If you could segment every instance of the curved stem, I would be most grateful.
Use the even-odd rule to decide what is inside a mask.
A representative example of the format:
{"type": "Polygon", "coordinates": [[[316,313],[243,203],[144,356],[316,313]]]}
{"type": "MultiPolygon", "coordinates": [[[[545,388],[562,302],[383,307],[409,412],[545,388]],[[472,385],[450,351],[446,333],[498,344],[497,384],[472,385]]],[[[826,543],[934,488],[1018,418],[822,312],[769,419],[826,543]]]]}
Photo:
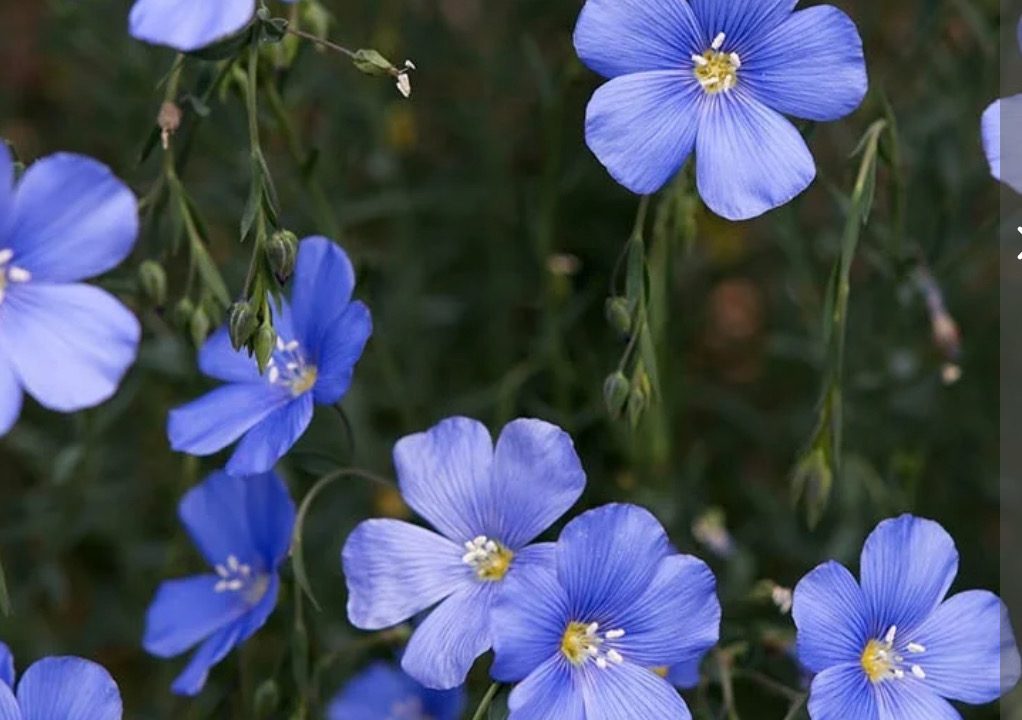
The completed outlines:
{"type": "Polygon", "coordinates": [[[471,720],[482,720],[485,714],[501,687],[501,683],[495,682],[490,687],[477,708],[471,720]]]}

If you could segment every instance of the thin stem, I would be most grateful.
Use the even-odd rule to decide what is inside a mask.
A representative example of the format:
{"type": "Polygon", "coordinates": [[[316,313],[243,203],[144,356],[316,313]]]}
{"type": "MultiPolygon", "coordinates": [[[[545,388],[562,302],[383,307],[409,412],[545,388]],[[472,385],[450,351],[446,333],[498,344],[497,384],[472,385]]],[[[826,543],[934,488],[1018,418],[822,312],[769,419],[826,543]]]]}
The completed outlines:
{"type": "Polygon", "coordinates": [[[807,694],[801,693],[792,703],[788,711],[783,720],[794,720],[797,716],[808,698],[807,694]]]}
{"type": "Polygon", "coordinates": [[[471,720],[482,720],[485,714],[501,687],[500,683],[495,682],[490,687],[477,708],[471,720]]]}
{"type": "Polygon", "coordinates": [[[288,26],[287,32],[332,50],[343,54],[352,59],[357,57],[356,53],[340,45],[316,36],[310,33],[288,26]]]}
{"type": "Polygon", "coordinates": [[[740,720],[735,706],[735,702],[732,678],[731,657],[726,653],[717,649],[715,654],[719,670],[725,708],[728,720],[740,720]]]}

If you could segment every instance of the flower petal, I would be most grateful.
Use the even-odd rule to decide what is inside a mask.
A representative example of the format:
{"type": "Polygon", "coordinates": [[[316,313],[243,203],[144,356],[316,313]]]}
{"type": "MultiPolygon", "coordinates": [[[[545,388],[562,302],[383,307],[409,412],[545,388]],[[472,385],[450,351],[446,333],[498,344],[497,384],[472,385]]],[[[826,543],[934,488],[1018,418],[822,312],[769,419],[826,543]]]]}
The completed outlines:
{"type": "Polygon", "coordinates": [[[108,672],[96,663],[76,657],[49,657],[41,660],[29,667],[18,684],[17,697],[24,720],[122,720],[122,703],[117,685],[108,672]]]}
{"type": "Polygon", "coordinates": [[[23,392],[13,366],[6,356],[4,350],[0,346],[0,437],[4,436],[12,428],[19,418],[23,402],[23,392]]]}
{"type": "Polygon", "coordinates": [[[695,655],[679,663],[674,664],[668,668],[666,678],[668,682],[680,689],[685,690],[694,688],[700,683],[700,666],[704,655],[695,655]]]}
{"type": "Polygon", "coordinates": [[[597,89],[586,109],[586,143],[616,181],[637,194],[648,194],[657,191],[679,171],[695,145],[704,93],[694,78],[676,70],[647,72],[616,77],[597,89]]]}
{"type": "Polygon", "coordinates": [[[32,282],[9,289],[4,303],[0,305],[0,343],[26,391],[47,408],[64,412],[70,412],[97,405],[111,397],[136,357],[141,332],[139,323],[133,314],[111,295],[97,288],[86,285],[51,285],[32,282]]]}
{"type": "Polygon", "coordinates": [[[935,610],[944,598],[957,573],[958,554],[951,536],[936,522],[907,515],[881,522],[865,541],[861,558],[861,583],[870,616],[875,621],[870,634],[879,638],[892,625],[906,632],[917,626],[935,610]]]}
{"type": "Polygon", "coordinates": [[[0,687],[0,720],[23,720],[22,714],[11,688],[3,683],[0,687]]]}
{"type": "Polygon", "coordinates": [[[319,352],[317,369],[318,373],[314,391],[316,402],[323,404],[333,404],[339,401],[347,391],[351,382],[355,365],[361,356],[372,331],[372,322],[369,310],[364,303],[357,301],[349,304],[347,308],[325,331],[319,352]]]}
{"type": "Polygon", "coordinates": [[[492,468],[492,495],[498,536],[505,545],[516,549],[525,545],[545,530],[575,504],[585,487],[586,477],[570,436],[555,425],[534,419],[518,419],[504,426],[496,444],[492,468]]]}
{"type": "Polygon", "coordinates": [[[696,146],[697,164],[697,182],[700,195],[709,208],[722,217],[732,220],[743,220],[753,218],[787,202],[805,190],[815,177],[814,161],[802,137],[791,123],[739,88],[726,93],[720,93],[708,99],[700,120],[696,146]]]}
{"type": "Polygon", "coordinates": [[[138,234],[137,202],[133,193],[105,165],[84,156],[60,153],[41,159],[28,168],[17,187],[14,205],[14,218],[8,232],[15,265],[29,271],[36,282],[69,283],[96,276],[117,266],[132,250],[138,234]]]}
{"type": "MultiPolygon", "coordinates": [[[[877,686],[878,720],[961,720],[961,716],[949,703],[934,692],[925,683],[907,675],[903,681],[882,683],[877,686]]],[[[847,713],[843,717],[848,718],[847,713]]]]}
{"type": "Polygon", "coordinates": [[[13,655],[10,650],[9,646],[0,641],[0,683],[12,688],[14,687],[16,675],[13,655]]]}
{"type": "Polygon", "coordinates": [[[403,437],[396,443],[393,453],[402,496],[409,505],[445,536],[460,543],[473,539],[488,529],[491,504],[493,442],[487,428],[476,420],[462,417],[453,417],[442,421],[427,431],[403,437]]]}
{"type": "Polygon", "coordinates": [[[147,612],[143,646],[148,653],[160,657],[172,657],[184,652],[215,632],[231,624],[247,612],[249,607],[238,593],[214,591],[219,577],[213,574],[168,581],[161,584],[154,599],[147,612]]]}
{"type": "Polygon", "coordinates": [[[13,220],[12,213],[14,198],[14,188],[15,182],[14,162],[9,147],[4,140],[0,138],[0,249],[6,248],[7,229],[13,220]]]}
{"type": "Polygon", "coordinates": [[[831,6],[817,6],[791,14],[766,37],[757,42],[755,51],[743,55],[739,79],[761,103],[783,114],[818,121],[836,120],[850,113],[860,105],[868,88],[867,76],[862,44],[856,25],[843,11],[831,6]]]}
{"type": "Polygon", "coordinates": [[[829,668],[816,675],[812,682],[808,704],[809,715],[814,720],[878,720],[879,712],[873,687],[859,662],[837,665],[829,668]]]}
{"type": "Polygon", "coordinates": [[[710,568],[699,559],[686,555],[673,555],[662,560],[655,576],[642,597],[610,621],[614,627],[625,629],[626,635],[614,643],[628,662],[649,668],[672,665],[687,659],[700,657],[718,641],[721,612],[720,604],[716,594],[716,581],[710,568]]]}
{"type": "Polygon", "coordinates": [[[579,57],[590,69],[608,78],[645,71],[678,69],[679,65],[690,64],[689,58],[695,52],[701,52],[702,31],[687,0],[588,0],[581,11],[574,33],[574,45],[579,57]]]}
{"type": "Polygon", "coordinates": [[[190,696],[197,695],[205,685],[210,669],[222,660],[235,646],[239,641],[242,630],[241,621],[237,621],[218,631],[203,642],[180,675],[173,682],[171,688],[172,692],[179,695],[190,696]]]}
{"type": "Polygon", "coordinates": [[[1022,153],[1017,135],[1018,127],[1022,126],[1022,95],[1015,95],[996,101],[982,115],[982,136],[983,144],[993,177],[1007,184],[1017,192],[1022,193],[1022,153]],[[1009,136],[1002,141],[1002,126],[1008,129],[1009,136]]]}
{"type": "Polygon", "coordinates": [[[265,560],[267,569],[279,567],[289,553],[296,516],[296,509],[287,487],[281,479],[273,472],[245,478],[247,494],[245,508],[255,548],[265,560]]]}
{"type": "Polygon", "coordinates": [[[355,282],[354,269],[346,253],[335,243],[325,237],[315,236],[301,240],[297,256],[291,302],[296,335],[300,341],[314,356],[318,355],[324,336],[341,313],[345,312],[350,302],[355,282]]]}
{"type": "Polygon", "coordinates": [[[171,447],[177,451],[202,456],[215,453],[231,444],[277,409],[287,404],[291,399],[290,392],[283,388],[271,386],[263,382],[224,385],[189,403],[170,411],[167,429],[171,447]]]}
{"type": "Polygon", "coordinates": [[[987,591],[969,591],[954,596],[943,602],[911,636],[912,640],[926,649],[922,653],[906,655],[906,662],[917,663],[925,672],[925,684],[943,697],[973,704],[992,702],[1015,686],[1020,678],[1019,653],[1006,608],[997,596],[987,591]]]}
{"type": "Polygon", "coordinates": [[[832,561],[820,565],[804,577],[795,588],[792,613],[797,629],[798,659],[804,667],[813,672],[820,672],[834,665],[858,662],[871,636],[871,623],[867,611],[865,598],[859,585],[849,571],[838,563],[832,561]]]}
{"type": "Polygon", "coordinates": [[[653,580],[660,566],[660,561],[668,555],[668,540],[660,523],[645,509],[630,504],[611,504],[584,513],[573,520],[565,527],[557,544],[557,567],[559,579],[566,592],[572,617],[582,622],[594,618],[617,617],[642,596],[653,580]]]}
{"type": "Polygon", "coordinates": [[[348,616],[353,625],[363,630],[378,630],[396,625],[439,602],[454,592],[469,590],[475,583],[470,568],[460,559],[464,552],[458,545],[429,530],[399,520],[380,519],[361,522],[347,539],[342,552],[342,562],[348,590],[348,616]]]}
{"type": "Polygon", "coordinates": [[[585,711],[582,691],[577,687],[571,666],[560,656],[552,656],[547,659],[513,689],[509,697],[508,705],[511,712],[508,720],[589,720],[585,711]]]}
{"type": "Polygon", "coordinates": [[[312,395],[308,392],[287,402],[273,411],[246,433],[237,446],[225,469],[232,475],[242,476],[270,472],[274,466],[293,446],[304,433],[311,422],[314,406],[312,395]]]}
{"type": "Polygon", "coordinates": [[[202,483],[188,491],[179,504],[179,517],[199,551],[211,566],[226,564],[230,556],[264,571],[273,569],[262,565],[262,556],[255,542],[248,511],[248,479],[231,476],[221,470],[208,476],[202,483]]]}
{"type": "Polygon", "coordinates": [[[375,662],[348,683],[330,703],[327,713],[328,720],[379,720],[390,716],[395,706],[410,707],[419,707],[426,716],[440,720],[456,720],[464,704],[464,689],[440,692],[428,691],[399,669],[383,662],[375,662]]]}
{"type": "Polygon", "coordinates": [[[244,349],[237,351],[232,346],[228,329],[225,324],[208,338],[199,351],[198,360],[200,370],[209,377],[231,383],[251,383],[260,382],[261,378],[256,360],[244,349]]]}
{"type": "Polygon", "coordinates": [[[495,592],[494,583],[478,583],[467,589],[460,589],[443,601],[418,626],[410,639],[402,659],[402,669],[425,687],[437,690],[453,689],[463,684],[474,661],[491,647],[490,612],[495,592]]]}
{"type": "MultiPolygon", "coordinates": [[[[718,0],[691,0],[692,9],[704,32],[702,50],[708,49],[713,39],[722,31],[725,35],[725,42],[721,49],[726,52],[736,50],[741,53],[782,23],[790,15],[798,0],[729,0],[725,3],[718,0]]],[[[793,42],[803,40],[797,37],[793,42]]]]}
{"type": "Polygon", "coordinates": [[[675,689],[663,679],[648,669],[627,662],[612,666],[602,671],[590,662],[582,682],[587,720],[663,720],[667,718],[674,720],[691,720],[691,715],[685,703],[675,689]]]}
{"type": "Polygon", "coordinates": [[[221,0],[217,2],[170,0],[137,0],[131,11],[129,22],[130,34],[137,39],[154,44],[165,45],[184,52],[196,50],[241,30],[252,18],[255,10],[255,0],[221,0]]]}

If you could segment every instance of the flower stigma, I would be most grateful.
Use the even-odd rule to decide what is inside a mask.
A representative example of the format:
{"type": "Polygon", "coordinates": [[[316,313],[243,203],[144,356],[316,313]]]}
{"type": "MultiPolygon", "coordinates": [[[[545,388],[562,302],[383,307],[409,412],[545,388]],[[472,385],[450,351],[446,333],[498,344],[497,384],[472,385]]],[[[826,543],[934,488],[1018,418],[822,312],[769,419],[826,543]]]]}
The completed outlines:
{"type": "Polygon", "coordinates": [[[9,249],[0,249],[0,304],[5,299],[6,289],[10,284],[17,283],[24,283],[30,281],[32,277],[30,272],[22,268],[15,266],[12,262],[14,255],[13,250],[9,249]]]}
{"type": "Polygon", "coordinates": [[[722,49],[727,36],[721,31],[716,36],[708,49],[703,54],[692,54],[694,75],[706,93],[711,94],[730,91],[737,85],[738,71],[742,64],[740,56],[737,52],[724,52],[722,49]]]}
{"type": "Polygon", "coordinates": [[[297,340],[286,342],[278,336],[276,346],[276,350],[267,364],[267,378],[271,384],[285,387],[289,389],[293,397],[297,397],[307,392],[315,386],[318,375],[317,367],[307,363],[297,340]]]}
{"type": "Polygon", "coordinates": [[[621,629],[614,629],[601,633],[599,623],[595,622],[589,623],[571,622],[565,630],[561,643],[561,652],[573,665],[580,666],[590,660],[594,661],[598,668],[606,669],[613,665],[623,664],[624,658],[616,649],[605,647],[608,642],[618,640],[625,636],[625,631],[621,629]]]}
{"type": "Polygon", "coordinates": [[[906,662],[901,652],[917,655],[927,652],[925,646],[918,643],[908,643],[901,651],[894,642],[898,631],[896,626],[891,626],[883,639],[870,639],[860,659],[861,665],[871,682],[877,683],[892,679],[901,681],[906,675],[905,667],[907,663],[910,674],[919,679],[926,679],[926,674],[922,667],[918,664],[906,662]]]}
{"type": "Polygon", "coordinates": [[[473,568],[478,579],[485,581],[498,581],[504,578],[509,569],[514,556],[513,552],[498,542],[481,535],[464,544],[466,551],[461,560],[473,568]]]}
{"type": "Polygon", "coordinates": [[[251,606],[256,605],[265,595],[270,583],[268,575],[261,573],[254,573],[251,566],[240,562],[235,555],[229,555],[225,563],[216,565],[215,570],[219,578],[213,590],[218,593],[234,592],[241,593],[246,603],[251,606]]]}

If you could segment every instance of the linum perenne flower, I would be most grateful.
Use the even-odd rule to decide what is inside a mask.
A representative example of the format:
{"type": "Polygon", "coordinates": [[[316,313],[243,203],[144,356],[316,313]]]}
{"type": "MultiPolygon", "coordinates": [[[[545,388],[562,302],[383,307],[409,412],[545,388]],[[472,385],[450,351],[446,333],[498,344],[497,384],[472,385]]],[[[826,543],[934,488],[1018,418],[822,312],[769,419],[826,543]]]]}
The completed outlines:
{"type": "MultiPolygon", "coordinates": [[[[137,39],[154,44],[169,46],[183,52],[198,50],[241,30],[252,20],[256,9],[256,0],[136,0],[130,14],[129,25],[131,35],[137,39]]],[[[289,3],[295,0],[282,0],[289,3]]]]}
{"type": "Polygon", "coordinates": [[[147,613],[144,646],[148,652],[159,657],[173,657],[199,645],[190,662],[171,687],[176,694],[196,695],[204,685],[210,668],[222,660],[232,648],[248,639],[264,624],[276,605],[279,585],[278,570],[288,553],[295,519],[295,507],[283,482],[272,473],[243,478],[217,472],[186,494],[179,506],[180,520],[214,572],[162,583],[147,613]]]}
{"type": "Polygon", "coordinates": [[[355,274],[347,255],[327,238],[309,237],[300,243],[294,277],[291,303],[282,302],[274,316],[274,325],[278,335],[277,346],[267,371],[260,376],[255,359],[233,349],[226,326],[221,328],[200,348],[199,367],[207,375],[227,383],[202,397],[169,413],[168,434],[173,449],[201,456],[215,453],[242,438],[225,469],[236,476],[268,472],[306,430],[312,417],[314,403],[335,404],[349,389],[355,366],[373,329],[368,308],[359,301],[351,302],[355,274]]]}
{"type": "Polygon", "coordinates": [[[812,720],[961,720],[947,699],[973,704],[992,702],[1019,680],[1019,655],[1004,605],[996,595],[985,591],[969,591],[944,599],[958,570],[958,555],[951,537],[936,522],[905,515],[881,522],[866,541],[862,551],[859,583],[844,566],[832,561],[821,565],[801,580],[795,590],[793,614],[798,630],[798,654],[803,666],[817,674],[812,683],[808,707],[812,720]]]}
{"type": "Polygon", "coordinates": [[[429,690],[415,681],[398,668],[378,661],[351,680],[331,702],[327,711],[327,720],[446,720],[459,720],[465,703],[464,688],[442,691],[429,690]]]}
{"type": "Polygon", "coordinates": [[[491,647],[491,607],[511,577],[529,576],[550,562],[553,547],[550,543],[529,544],[574,504],[584,488],[585,476],[569,436],[554,425],[535,419],[518,419],[504,427],[495,445],[483,424],[466,418],[448,418],[426,432],[404,437],[395,446],[394,457],[401,493],[406,502],[440,532],[389,519],[368,520],[355,527],[341,554],[349,593],[348,616],[355,627],[377,631],[400,623],[436,605],[414,632],[401,661],[405,672],[427,687],[446,690],[462,684],[474,660],[491,647]]]}
{"type": "MultiPolygon", "coordinates": [[[[989,164],[992,176],[1010,186],[1017,192],[1022,193],[1022,157],[1019,153],[1019,132],[1018,128],[1022,127],[1022,95],[1014,95],[995,101],[983,113],[981,124],[981,133],[984,150],[989,164]],[[1007,142],[1002,144],[1002,124],[1009,128],[1010,137],[1007,142]],[[1002,115],[1006,121],[1002,123],[1002,115]]],[[[1015,29],[1018,42],[1022,47],[1022,20],[1015,29]]]]}
{"type": "Polygon", "coordinates": [[[815,163],[799,132],[783,115],[818,121],[835,120],[853,111],[865,96],[867,81],[861,41],[854,23],[835,7],[819,6],[792,13],[796,0],[587,0],[573,35],[576,49],[584,64],[610,81],[596,91],[587,109],[586,136],[589,147],[619,183],[636,193],[649,194],[663,186],[695,151],[698,192],[715,213],[732,220],[749,219],[787,202],[804,190],[815,177],[815,163]]]}
{"type": "Polygon", "coordinates": [[[87,157],[59,153],[34,162],[15,186],[13,161],[6,145],[0,141],[0,437],[17,421],[26,392],[47,408],[67,413],[96,405],[112,396],[137,353],[141,327],[132,313],[107,292],[79,282],[112,269],[130,253],[138,233],[137,203],[133,194],[107,167],[87,157]]]}
{"type": "Polygon", "coordinates": [[[118,687],[108,672],[96,663],[78,657],[47,657],[31,665],[16,684],[13,658],[7,646],[0,642],[0,720],[122,720],[122,704],[118,687]]]}
{"type": "Polygon", "coordinates": [[[509,696],[510,720],[655,720],[691,718],[680,695],[654,669],[693,661],[718,641],[720,613],[713,574],[701,560],[672,552],[662,525],[647,511],[634,505],[614,504],[586,512],[566,525],[555,547],[555,562],[538,572],[512,577],[493,611],[495,659],[490,673],[499,681],[519,683],[509,696]]]}

